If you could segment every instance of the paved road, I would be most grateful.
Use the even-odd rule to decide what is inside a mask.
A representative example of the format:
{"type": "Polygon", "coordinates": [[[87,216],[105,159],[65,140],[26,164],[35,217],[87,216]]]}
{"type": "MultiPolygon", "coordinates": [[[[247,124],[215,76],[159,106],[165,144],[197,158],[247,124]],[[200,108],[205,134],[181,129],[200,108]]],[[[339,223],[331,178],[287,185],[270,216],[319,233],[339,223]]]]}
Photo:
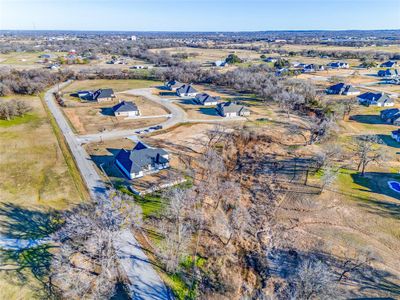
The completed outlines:
{"type": "MultiPolygon", "coordinates": [[[[142,89],[136,89],[125,91],[124,94],[129,94],[137,96],[141,96],[160,105],[161,105],[170,111],[169,118],[168,120],[159,124],[165,129],[172,127],[180,123],[186,122],[197,123],[220,123],[236,121],[244,121],[247,119],[243,117],[228,118],[212,119],[196,119],[188,118],[186,112],[179,106],[175,104],[172,100],[163,98],[159,96],[153,94],[151,88],[144,88],[142,89]]],[[[95,134],[81,135],[77,137],[79,143],[85,143],[96,142],[127,137],[135,135],[137,131],[142,131],[149,128],[149,126],[135,129],[121,130],[113,130],[95,134]]]]}
{"type": "MultiPolygon", "coordinates": [[[[148,88],[140,89],[129,90],[124,92],[125,94],[129,94],[137,96],[142,96],[149,100],[161,105],[170,111],[169,117],[166,121],[159,124],[163,127],[163,129],[169,128],[179,123],[185,122],[187,118],[186,114],[184,110],[178,106],[173,104],[170,100],[164,99],[152,93],[152,89],[148,88]]],[[[78,142],[83,143],[98,142],[104,140],[115,139],[122,138],[130,136],[135,135],[137,131],[142,131],[149,128],[149,126],[145,127],[128,130],[115,130],[98,133],[96,134],[82,135],[78,137],[78,142]]]]}
{"type": "MultiPolygon", "coordinates": [[[[119,250],[118,254],[122,268],[131,284],[127,286],[131,290],[132,299],[150,300],[159,299],[170,299],[169,291],[161,279],[155,271],[130,230],[125,230],[115,237],[114,242],[119,250]]],[[[77,163],[79,169],[93,199],[100,197],[107,197],[108,192],[104,183],[96,171],[94,164],[76,136],[73,132],[63,114],[58,104],[53,97],[53,93],[58,90],[56,86],[45,93],[45,101],[47,105],[64,135],[66,140],[77,163]]],[[[68,84],[68,82],[60,84],[60,88],[68,84]]]]}

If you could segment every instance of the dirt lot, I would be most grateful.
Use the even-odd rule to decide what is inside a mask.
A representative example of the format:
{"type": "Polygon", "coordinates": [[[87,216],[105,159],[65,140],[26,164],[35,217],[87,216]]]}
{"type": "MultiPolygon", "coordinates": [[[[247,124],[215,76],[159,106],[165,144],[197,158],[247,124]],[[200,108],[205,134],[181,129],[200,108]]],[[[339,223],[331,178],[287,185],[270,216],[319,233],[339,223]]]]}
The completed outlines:
{"type": "MultiPolygon", "coordinates": [[[[84,134],[97,133],[104,130],[133,129],[146,127],[164,122],[168,118],[164,117],[158,117],[147,119],[141,119],[140,117],[137,119],[121,117],[116,117],[114,116],[111,108],[118,103],[119,99],[112,102],[94,103],[79,103],[75,101],[67,100],[66,104],[71,106],[63,108],[63,111],[78,134],[84,134]]],[[[142,116],[161,116],[169,113],[163,107],[141,97],[136,97],[124,94],[120,94],[116,97],[121,100],[133,101],[137,105],[142,116]]]]}

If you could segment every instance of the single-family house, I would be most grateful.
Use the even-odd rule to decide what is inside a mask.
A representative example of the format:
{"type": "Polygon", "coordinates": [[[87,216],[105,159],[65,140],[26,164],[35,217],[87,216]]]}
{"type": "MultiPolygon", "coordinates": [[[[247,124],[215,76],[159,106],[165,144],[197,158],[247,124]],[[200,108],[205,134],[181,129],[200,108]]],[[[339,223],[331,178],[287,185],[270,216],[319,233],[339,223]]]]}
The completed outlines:
{"type": "Polygon", "coordinates": [[[380,112],[380,116],[382,120],[388,123],[392,123],[393,117],[398,114],[400,113],[400,110],[397,108],[393,108],[389,109],[385,109],[380,112]]]}
{"type": "Polygon", "coordinates": [[[361,104],[369,106],[377,106],[384,107],[393,106],[394,104],[394,100],[384,93],[379,93],[367,92],[358,96],[357,98],[360,104],[361,104]]]}
{"type": "Polygon", "coordinates": [[[218,103],[219,97],[214,97],[206,93],[200,93],[202,94],[197,94],[195,98],[194,97],[194,101],[198,104],[206,106],[210,106],[217,105],[218,103]]]}
{"type": "Polygon", "coordinates": [[[197,93],[198,93],[196,89],[195,89],[189,84],[185,84],[179,88],[176,89],[176,92],[178,96],[183,97],[195,97],[197,93]]]}
{"type": "Polygon", "coordinates": [[[92,100],[99,102],[110,101],[111,101],[116,97],[113,90],[114,89],[108,88],[104,89],[100,89],[96,91],[92,94],[92,100]]]}
{"type": "Polygon", "coordinates": [[[215,61],[214,64],[216,67],[225,67],[229,65],[225,60],[217,60],[219,61],[215,61]]]}
{"type": "Polygon", "coordinates": [[[327,66],[333,69],[347,69],[349,68],[349,64],[346,62],[339,61],[337,62],[330,62],[327,66]]]}
{"type": "Polygon", "coordinates": [[[113,111],[115,116],[121,116],[132,117],[139,116],[140,114],[139,110],[135,103],[134,103],[130,101],[121,101],[121,102],[114,106],[112,108],[113,111]]]}
{"type": "Polygon", "coordinates": [[[303,73],[311,73],[316,71],[314,64],[308,64],[304,65],[304,66],[301,71],[303,73]]]}
{"type": "Polygon", "coordinates": [[[282,68],[280,68],[276,69],[275,74],[275,76],[279,76],[286,75],[289,73],[289,69],[284,67],[282,68]]]}
{"type": "Polygon", "coordinates": [[[99,102],[110,101],[114,99],[115,95],[112,89],[106,88],[108,89],[99,89],[96,91],[88,91],[82,90],[77,92],[78,97],[82,100],[91,101],[95,101],[99,102]]]}
{"type": "Polygon", "coordinates": [[[171,80],[165,83],[165,87],[169,90],[174,91],[184,85],[185,84],[175,80],[171,80]]]}
{"type": "Polygon", "coordinates": [[[150,147],[142,142],[138,142],[134,148],[130,150],[121,149],[118,153],[115,158],[115,163],[122,172],[130,179],[142,177],[148,174],[159,172],[160,170],[165,169],[169,167],[169,156],[168,152],[162,149],[150,147]]]}
{"type": "Polygon", "coordinates": [[[380,77],[382,77],[390,79],[399,77],[400,74],[398,70],[396,69],[388,69],[384,70],[379,70],[377,74],[380,77]]]}
{"type": "Polygon", "coordinates": [[[396,66],[397,66],[397,62],[395,61],[389,61],[382,63],[380,66],[380,67],[385,68],[392,68],[396,66]]]}
{"type": "Polygon", "coordinates": [[[343,83],[338,83],[328,88],[326,91],[327,94],[346,95],[359,95],[360,93],[360,91],[356,89],[351,85],[347,85],[343,83]]]}
{"type": "Polygon", "coordinates": [[[391,132],[391,136],[395,141],[400,142],[400,129],[398,129],[396,130],[391,132]]]}
{"type": "Polygon", "coordinates": [[[266,62],[273,63],[274,63],[278,61],[278,58],[274,57],[269,57],[263,60],[266,62]]]}
{"type": "Polygon", "coordinates": [[[387,109],[383,110],[380,112],[380,116],[382,120],[389,124],[392,124],[398,126],[400,125],[400,111],[398,108],[395,108],[391,109],[387,109]]]}
{"type": "Polygon", "coordinates": [[[48,67],[48,69],[53,70],[57,70],[61,67],[60,66],[59,64],[50,64],[48,67]]]}
{"type": "Polygon", "coordinates": [[[226,117],[228,117],[249,116],[250,115],[250,111],[245,107],[241,105],[239,105],[233,102],[226,102],[224,103],[219,103],[216,108],[217,111],[221,116],[226,117]]]}

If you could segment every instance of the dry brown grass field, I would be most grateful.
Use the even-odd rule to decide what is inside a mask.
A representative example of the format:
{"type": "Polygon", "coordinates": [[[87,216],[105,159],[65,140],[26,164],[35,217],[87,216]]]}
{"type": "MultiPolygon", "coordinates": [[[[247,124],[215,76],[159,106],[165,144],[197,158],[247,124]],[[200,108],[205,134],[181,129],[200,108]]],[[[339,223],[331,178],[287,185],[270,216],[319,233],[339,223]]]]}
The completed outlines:
{"type": "Polygon", "coordinates": [[[67,95],[76,92],[80,90],[94,90],[102,88],[112,88],[116,92],[120,92],[132,89],[145,88],[162,85],[163,83],[155,81],[143,80],[115,80],[99,79],[94,80],[89,80],[75,81],[64,89],[63,88],[63,92],[67,95]]]}
{"type": "MultiPolygon", "coordinates": [[[[12,96],[5,98],[0,98],[0,101],[8,101],[12,99],[20,99],[26,101],[33,107],[33,111],[29,113],[29,117],[7,121],[0,121],[0,206],[1,213],[0,232],[7,234],[9,222],[17,222],[17,233],[27,225],[26,232],[34,232],[36,223],[45,222],[40,216],[45,216],[48,209],[62,210],[68,208],[71,204],[80,202],[81,198],[59,146],[39,97],[12,96]]],[[[20,282],[16,277],[16,273],[0,273],[0,299],[35,299],[39,297],[34,288],[41,288],[40,284],[33,278],[31,266],[34,258],[21,253],[20,263],[26,266],[20,273],[27,276],[25,281],[20,282]]],[[[45,223],[42,224],[41,230],[47,230],[45,223]]]]}
{"type": "Polygon", "coordinates": [[[172,54],[181,53],[185,53],[189,54],[191,53],[195,53],[198,55],[188,58],[188,61],[203,63],[212,63],[218,60],[224,60],[229,54],[234,53],[238,55],[241,59],[248,60],[257,60],[260,58],[260,54],[254,51],[249,50],[229,49],[200,49],[185,47],[178,47],[174,48],[165,48],[153,50],[150,50],[154,52],[166,51],[172,54]]]}

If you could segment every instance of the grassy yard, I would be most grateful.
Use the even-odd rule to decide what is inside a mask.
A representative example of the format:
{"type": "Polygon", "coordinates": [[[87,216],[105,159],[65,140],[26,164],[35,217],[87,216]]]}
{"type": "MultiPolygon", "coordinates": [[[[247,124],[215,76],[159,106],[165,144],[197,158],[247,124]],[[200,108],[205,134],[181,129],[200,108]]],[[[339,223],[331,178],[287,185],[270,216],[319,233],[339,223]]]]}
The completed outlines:
{"type": "MultiPolygon", "coordinates": [[[[21,96],[15,97],[28,102],[34,109],[29,115],[9,121],[1,121],[0,128],[0,233],[12,238],[36,239],[49,233],[52,225],[48,217],[50,211],[62,210],[82,201],[82,196],[79,191],[67,163],[62,149],[61,149],[39,97],[21,96]]],[[[37,263],[43,264],[51,256],[46,249],[37,249],[38,251],[24,251],[17,253],[13,251],[2,251],[0,260],[7,256],[7,261],[12,260],[18,266],[23,267],[21,273],[25,278],[17,277],[17,272],[0,273],[0,279],[1,299],[40,299],[36,289],[41,287],[35,276],[39,278],[43,275],[36,272],[44,270],[37,263]]],[[[10,99],[0,98],[0,101],[7,101],[10,99]]]]}

